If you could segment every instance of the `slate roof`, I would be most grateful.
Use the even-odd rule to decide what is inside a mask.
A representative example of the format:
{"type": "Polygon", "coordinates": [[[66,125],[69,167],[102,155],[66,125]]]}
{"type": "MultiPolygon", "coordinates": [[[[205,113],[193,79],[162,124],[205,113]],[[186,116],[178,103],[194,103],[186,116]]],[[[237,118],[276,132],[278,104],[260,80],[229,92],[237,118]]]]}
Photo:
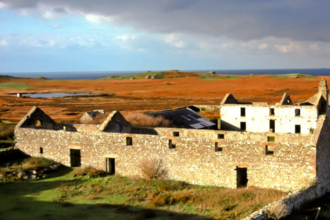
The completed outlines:
{"type": "Polygon", "coordinates": [[[166,110],[158,112],[149,113],[147,114],[155,117],[159,116],[163,116],[166,120],[171,120],[176,127],[181,128],[188,128],[201,129],[208,128],[212,126],[215,126],[216,124],[212,122],[198,114],[196,112],[189,108],[177,108],[179,109],[171,110],[166,110]]]}

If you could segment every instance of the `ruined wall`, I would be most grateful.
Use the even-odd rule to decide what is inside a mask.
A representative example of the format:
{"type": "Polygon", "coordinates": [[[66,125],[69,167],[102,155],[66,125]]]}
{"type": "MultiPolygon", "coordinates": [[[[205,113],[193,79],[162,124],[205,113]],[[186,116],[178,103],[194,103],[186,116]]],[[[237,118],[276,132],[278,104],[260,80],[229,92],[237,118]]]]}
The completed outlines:
{"type": "Polygon", "coordinates": [[[270,128],[270,120],[275,120],[275,133],[295,133],[295,125],[300,125],[302,134],[308,134],[316,128],[318,113],[317,108],[313,106],[287,106],[265,105],[245,105],[227,104],[221,106],[220,110],[221,120],[230,124],[240,129],[240,122],[246,122],[246,131],[257,132],[268,132],[270,128]],[[241,118],[241,108],[245,108],[245,116],[241,118]],[[295,116],[295,109],[300,109],[300,116],[295,116]],[[275,115],[270,114],[270,108],[274,108],[275,115]]]}
{"type": "Polygon", "coordinates": [[[311,143],[312,135],[255,133],[245,132],[234,132],[203,130],[160,128],[155,129],[158,135],[129,134],[102,132],[93,132],[87,135],[82,132],[75,132],[47,130],[38,130],[25,128],[15,129],[16,141],[16,147],[33,156],[43,156],[70,166],[70,149],[81,149],[81,158],[82,166],[92,166],[99,169],[106,170],[106,158],[115,158],[116,174],[128,176],[141,175],[138,165],[142,159],[157,158],[163,161],[163,165],[168,172],[168,178],[203,185],[213,185],[236,188],[236,167],[247,167],[248,185],[263,187],[268,187],[286,190],[299,188],[315,177],[316,148],[311,143]],[[131,137],[133,141],[132,146],[126,146],[126,137],[131,137]],[[266,138],[271,135],[275,136],[275,143],[269,143],[266,138]],[[266,155],[265,150],[266,145],[273,151],[273,155],[266,155]],[[215,145],[216,141],[223,151],[215,152],[215,145]],[[173,150],[169,148],[169,139],[176,146],[173,150]],[[173,137],[173,131],[179,132],[179,137],[173,137]],[[43,147],[43,154],[40,154],[40,147],[43,147]]]}

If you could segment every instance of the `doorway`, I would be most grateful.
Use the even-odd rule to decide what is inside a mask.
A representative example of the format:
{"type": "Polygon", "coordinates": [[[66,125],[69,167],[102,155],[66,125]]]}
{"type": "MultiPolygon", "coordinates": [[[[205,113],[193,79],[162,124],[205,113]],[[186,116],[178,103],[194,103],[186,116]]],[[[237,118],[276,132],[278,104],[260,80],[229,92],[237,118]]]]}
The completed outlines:
{"type": "Polygon", "coordinates": [[[106,172],[111,175],[114,175],[115,173],[115,158],[106,158],[106,172]]]}
{"type": "Polygon", "coordinates": [[[247,174],[247,168],[242,168],[236,167],[237,181],[237,188],[246,187],[247,187],[247,181],[248,183],[247,174]]]}
{"type": "Polygon", "coordinates": [[[70,153],[71,167],[80,167],[81,165],[81,153],[80,149],[70,149],[70,153]]]}

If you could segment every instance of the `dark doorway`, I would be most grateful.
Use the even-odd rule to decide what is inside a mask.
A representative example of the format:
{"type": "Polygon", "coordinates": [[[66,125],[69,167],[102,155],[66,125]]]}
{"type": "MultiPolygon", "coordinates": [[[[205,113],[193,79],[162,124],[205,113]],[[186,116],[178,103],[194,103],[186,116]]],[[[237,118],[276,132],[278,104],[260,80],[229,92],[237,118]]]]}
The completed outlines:
{"type": "Polygon", "coordinates": [[[240,122],[240,127],[242,131],[245,131],[246,129],[246,122],[240,122]]]}
{"type": "Polygon", "coordinates": [[[270,120],[270,129],[272,129],[272,132],[275,132],[275,120],[270,120]]]}
{"type": "Polygon", "coordinates": [[[115,174],[115,158],[106,158],[106,170],[108,174],[113,175],[115,174]]]}
{"type": "Polygon", "coordinates": [[[247,174],[247,168],[242,168],[236,167],[237,177],[237,188],[243,187],[247,187],[247,181],[248,183],[247,174]]]}
{"type": "Polygon", "coordinates": [[[71,167],[80,167],[81,165],[81,151],[78,149],[79,150],[75,149],[70,149],[70,155],[71,163],[71,167]]]}
{"type": "Polygon", "coordinates": [[[301,133],[301,126],[299,125],[295,125],[295,132],[296,134],[301,133]]]}

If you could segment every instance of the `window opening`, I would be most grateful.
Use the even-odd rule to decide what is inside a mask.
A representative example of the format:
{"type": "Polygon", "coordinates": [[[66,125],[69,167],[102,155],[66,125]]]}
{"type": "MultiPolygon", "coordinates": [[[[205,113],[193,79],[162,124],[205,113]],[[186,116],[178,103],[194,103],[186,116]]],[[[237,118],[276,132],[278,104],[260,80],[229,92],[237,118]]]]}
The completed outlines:
{"type": "Polygon", "coordinates": [[[270,115],[275,115],[275,109],[274,108],[270,108],[270,115]]]}
{"type": "Polygon", "coordinates": [[[40,154],[43,154],[43,149],[44,148],[40,147],[40,154]]]}
{"type": "Polygon", "coordinates": [[[268,155],[274,155],[274,151],[270,151],[268,145],[266,145],[265,148],[265,154],[268,155]]]}
{"type": "Polygon", "coordinates": [[[215,152],[220,152],[224,149],[221,147],[219,147],[219,143],[217,142],[215,142],[215,152]]]}
{"type": "Polygon", "coordinates": [[[180,136],[179,132],[173,132],[173,136],[175,137],[179,137],[180,136]]]}
{"type": "Polygon", "coordinates": [[[297,134],[301,133],[301,125],[295,125],[295,133],[297,134]]]}
{"type": "Polygon", "coordinates": [[[224,134],[218,134],[218,139],[224,139],[224,134]]]}
{"type": "Polygon", "coordinates": [[[80,167],[81,165],[81,151],[78,149],[70,149],[70,155],[71,163],[71,167],[80,167]]]}
{"type": "Polygon", "coordinates": [[[273,131],[271,132],[275,132],[275,120],[270,120],[270,129],[273,131]]]}
{"type": "Polygon", "coordinates": [[[300,116],[300,109],[295,109],[295,116],[300,116]]]}
{"type": "Polygon", "coordinates": [[[245,117],[246,115],[246,110],[245,112],[246,109],[245,108],[241,108],[241,117],[245,117]]]}
{"type": "Polygon", "coordinates": [[[275,137],[273,136],[268,136],[267,138],[267,142],[275,142],[275,137]]]}
{"type": "Polygon", "coordinates": [[[132,146],[132,137],[126,137],[126,145],[128,146],[132,146]]]}
{"type": "Polygon", "coordinates": [[[173,140],[169,140],[169,149],[175,149],[176,147],[175,143],[174,145],[172,141],[173,140]]]}

